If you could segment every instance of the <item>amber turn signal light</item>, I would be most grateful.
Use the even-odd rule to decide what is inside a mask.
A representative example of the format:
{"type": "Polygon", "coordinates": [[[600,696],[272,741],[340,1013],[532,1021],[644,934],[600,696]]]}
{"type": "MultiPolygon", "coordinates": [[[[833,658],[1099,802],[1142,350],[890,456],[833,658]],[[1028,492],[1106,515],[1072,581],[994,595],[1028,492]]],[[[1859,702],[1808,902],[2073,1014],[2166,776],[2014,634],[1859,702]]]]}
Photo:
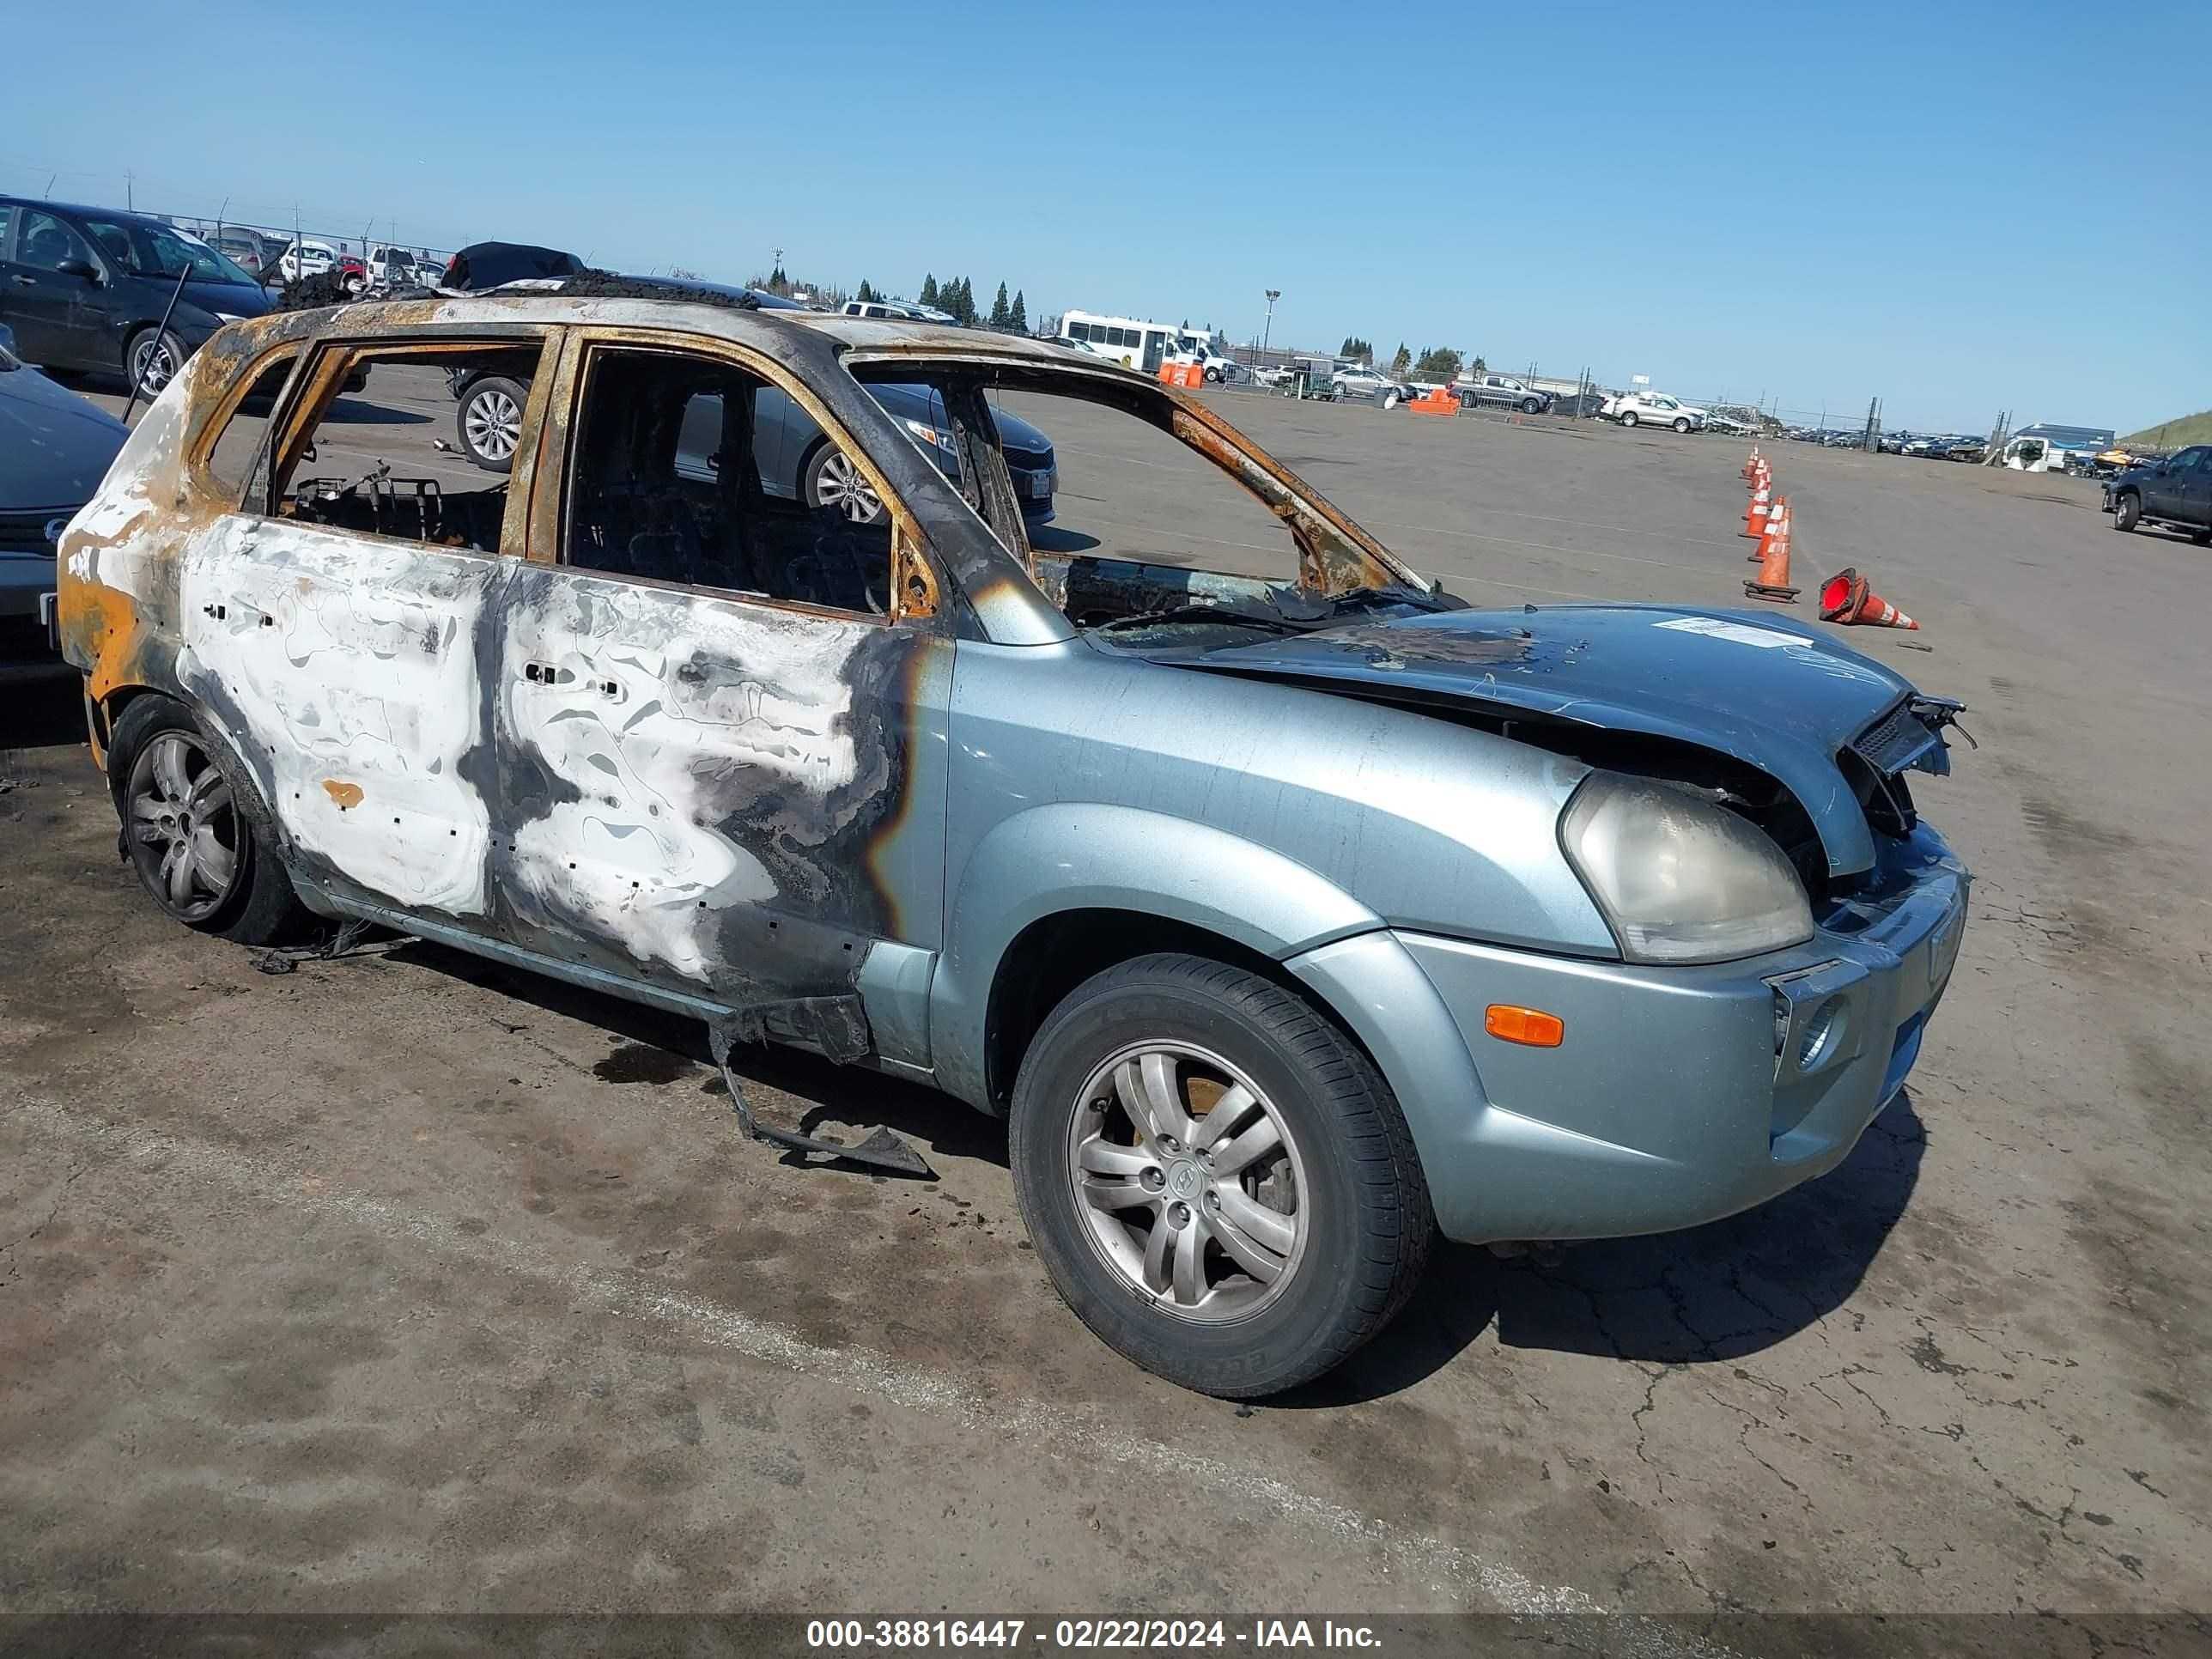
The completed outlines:
{"type": "Polygon", "coordinates": [[[1492,1004],[1486,1010],[1485,1028],[1491,1036],[1512,1042],[1535,1047],[1557,1048],[1564,1039],[1564,1023],[1559,1017],[1540,1010],[1514,1005],[1492,1004]]]}

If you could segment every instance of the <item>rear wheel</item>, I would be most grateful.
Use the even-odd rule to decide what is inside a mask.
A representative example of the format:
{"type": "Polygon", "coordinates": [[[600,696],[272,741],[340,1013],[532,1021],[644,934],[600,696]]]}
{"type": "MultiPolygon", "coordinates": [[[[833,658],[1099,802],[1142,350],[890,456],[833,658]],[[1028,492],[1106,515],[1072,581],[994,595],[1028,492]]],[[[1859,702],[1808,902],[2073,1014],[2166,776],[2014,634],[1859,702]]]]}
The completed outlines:
{"type": "Polygon", "coordinates": [[[229,780],[216,763],[214,744],[183,705],[151,695],[132,702],[115,726],[108,770],[122,823],[124,848],[143,887],[167,914],[189,927],[252,945],[274,943],[295,931],[306,915],[262,826],[235,799],[229,780]]]}
{"type": "Polygon", "coordinates": [[[2133,492],[2123,492],[2116,500],[2113,515],[2114,530],[2124,532],[2135,531],[2142,517],[2140,496],[2133,492]]]}
{"type": "Polygon", "coordinates": [[[1626,427],[1632,428],[1638,424],[1638,417],[1634,410],[1624,410],[1619,416],[1620,423],[1626,427]]]}
{"type": "Polygon", "coordinates": [[[506,377],[491,375],[471,382],[456,409],[456,431],[463,453],[477,467],[497,473],[510,472],[519,441],[527,389],[520,382],[506,377]]]}
{"type": "Polygon", "coordinates": [[[2191,539],[2197,545],[2201,547],[2212,544],[2212,527],[2200,527],[2191,532],[2191,539]]]}
{"type": "Polygon", "coordinates": [[[1048,1018],[1024,1056],[1012,1103],[1009,1139],[1018,1201],[1041,1259],[1067,1304],[1104,1342],[1139,1364],[1184,1386],[1224,1397],[1255,1397],[1288,1389],[1330,1370],[1380,1330],[1413,1289],[1425,1264],[1434,1223],[1424,1178],[1397,1103],[1367,1057],[1326,1018],[1290,991],[1244,970],[1187,955],[1156,955],[1117,965],[1079,986],[1048,1018]]]}

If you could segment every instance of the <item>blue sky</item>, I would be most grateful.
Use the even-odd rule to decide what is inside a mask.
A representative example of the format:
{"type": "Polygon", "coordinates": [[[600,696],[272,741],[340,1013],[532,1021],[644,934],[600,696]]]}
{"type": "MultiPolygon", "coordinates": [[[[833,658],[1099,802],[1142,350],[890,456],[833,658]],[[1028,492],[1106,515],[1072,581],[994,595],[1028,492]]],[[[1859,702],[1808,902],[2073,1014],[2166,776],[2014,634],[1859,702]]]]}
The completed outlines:
{"type": "Polygon", "coordinates": [[[2201,4],[1617,5],[900,6],[388,0],[365,10],[244,0],[192,17],[147,0],[18,9],[0,144],[0,189],[121,204],[128,171],[142,208],[269,221],[300,207],[326,232],[396,222],[398,240],[442,248],[491,236],[560,244],[618,269],[688,265],[730,281],[764,270],[779,245],[792,275],[913,293],[926,270],[1024,289],[1032,321],[1070,306],[1218,325],[1240,341],[1257,332],[1271,286],[1278,343],[1455,344],[1504,366],[1622,382],[1636,373],[1686,396],[1761,396],[1844,422],[1881,394],[1890,424],[1985,429],[1996,415],[2130,428],[2212,404],[2212,17],[2201,4]]]}

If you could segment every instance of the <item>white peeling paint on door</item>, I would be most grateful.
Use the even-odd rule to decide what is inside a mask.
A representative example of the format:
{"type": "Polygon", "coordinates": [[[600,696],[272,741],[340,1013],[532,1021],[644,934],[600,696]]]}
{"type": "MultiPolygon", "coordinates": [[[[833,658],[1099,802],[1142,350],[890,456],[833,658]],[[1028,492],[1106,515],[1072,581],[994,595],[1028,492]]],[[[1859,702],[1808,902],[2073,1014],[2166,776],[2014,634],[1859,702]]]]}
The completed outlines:
{"type": "Polygon", "coordinates": [[[819,842],[823,798],[854,779],[857,762],[847,719],[853,693],[840,674],[869,626],[572,573],[525,575],[538,602],[516,602],[508,611],[502,696],[509,739],[535,751],[565,800],[525,804],[511,836],[513,878],[531,896],[586,926],[640,961],[659,963],[703,983],[714,961],[714,912],[738,904],[772,904],[779,896],[774,876],[721,822],[734,801],[781,802],[787,831],[800,842],[819,842]]]}
{"type": "Polygon", "coordinates": [[[484,914],[489,805],[462,773],[462,757],[489,739],[475,653],[478,626],[494,625],[492,599],[510,561],[231,515],[198,537],[182,562],[179,680],[230,720],[274,781],[270,805],[299,847],[394,904],[472,918],[484,914]]]}

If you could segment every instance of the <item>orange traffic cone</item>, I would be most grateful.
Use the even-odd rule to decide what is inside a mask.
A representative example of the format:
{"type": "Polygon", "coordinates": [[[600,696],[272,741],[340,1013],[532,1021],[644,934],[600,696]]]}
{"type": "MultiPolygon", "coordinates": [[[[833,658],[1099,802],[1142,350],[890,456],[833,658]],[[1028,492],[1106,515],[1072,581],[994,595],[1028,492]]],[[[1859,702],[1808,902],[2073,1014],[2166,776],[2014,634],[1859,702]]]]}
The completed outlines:
{"type": "Polygon", "coordinates": [[[1748,562],[1759,563],[1769,555],[1771,543],[1778,537],[1786,537],[1788,519],[1788,497],[1777,495],[1771,505],[1759,532],[1758,544],[1747,556],[1748,562]]]}
{"type": "Polygon", "coordinates": [[[1850,567],[1822,583],[1820,599],[1821,620],[1841,623],[1881,626],[1917,630],[1921,624],[1872,591],[1864,577],[1850,567]]]}
{"type": "Polygon", "coordinates": [[[1757,576],[1744,584],[1747,596],[1783,603],[1793,603],[1799,591],[1790,584],[1790,515],[1786,498],[1778,498],[1768,520],[1768,533],[1762,540],[1759,551],[1760,568],[1757,576]]]}
{"type": "Polygon", "coordinates": [[[1757,540],[1760,534],[1760,521],[1769,515],[1771,490],[1762,484],[1753,491],[1747,507],[1744,530],[1741,533],[1747,538],[1757,540]]]}

